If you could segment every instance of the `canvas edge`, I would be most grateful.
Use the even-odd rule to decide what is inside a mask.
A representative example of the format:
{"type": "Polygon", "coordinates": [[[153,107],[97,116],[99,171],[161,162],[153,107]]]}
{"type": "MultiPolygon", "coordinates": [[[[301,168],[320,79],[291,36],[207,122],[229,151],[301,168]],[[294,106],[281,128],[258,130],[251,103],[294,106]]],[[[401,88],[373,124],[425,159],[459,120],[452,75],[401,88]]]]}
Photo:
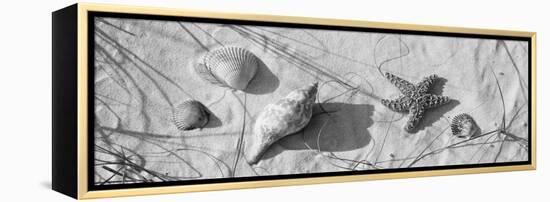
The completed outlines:
{"type": "Polygon", "coordinates": [[[74,4],[58,10],[51,13],[52,19],[52,50],[51,54],[52,60],[51,66],[52,76],[52,104],[51,153],[51,189],[58,192],[74,198],[77,197],[77,144],[77,136],[74,135],[77,130],[76,124],[77,112],[77,97],[76,74],[78,65],[76,60],[77,54],[77,21],[76,17],[77,13],[77,6],[74,4]]]}

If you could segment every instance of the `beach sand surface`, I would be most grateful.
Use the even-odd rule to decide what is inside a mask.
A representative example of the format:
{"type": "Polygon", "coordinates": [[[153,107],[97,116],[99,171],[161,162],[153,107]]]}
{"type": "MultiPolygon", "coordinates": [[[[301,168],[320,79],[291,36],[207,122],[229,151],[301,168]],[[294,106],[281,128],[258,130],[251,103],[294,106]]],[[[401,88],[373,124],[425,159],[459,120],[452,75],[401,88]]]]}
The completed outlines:
{"type": "Polygon", "coordinates": [[[95,183],[100,184],[171,181],[218,178],[345,171],[526,161],[528,153],[528,43],[522,41],[325,30],[167,21],[106,18],[97,18],[95,25],[95,112],[95,183]],[[255,119],[263,107],[312,82],[319,82],[319,91],[311,120],[304,130],[284,138],[272,145],[257,164],[248,164],[245,157],[255,119]],[[244,92],[217,86],[203,80],[194,70],[207,52],[229,46],[243,47],[262,60],[257,74],[244,92]],[[407,133],[402,129],[409,115],[392,111],[381,104],[379,100],[397,98],[402,94],[382,75],[387,71],[415,84],[427,76],[435,74],[439,77],[430,90],[432,94],[447,96],[452,100],[447,104],[427,111],[414,133],[407,133]],[[212,114],[206,128],[187,131],[179,131],[172,122],[172,108],[190,98],[204,103],[212,114]],[[453,136],[450,129],[451,118],[464,112],[473,117],[480,129],[479,137],[468,139],[453,136]]]}

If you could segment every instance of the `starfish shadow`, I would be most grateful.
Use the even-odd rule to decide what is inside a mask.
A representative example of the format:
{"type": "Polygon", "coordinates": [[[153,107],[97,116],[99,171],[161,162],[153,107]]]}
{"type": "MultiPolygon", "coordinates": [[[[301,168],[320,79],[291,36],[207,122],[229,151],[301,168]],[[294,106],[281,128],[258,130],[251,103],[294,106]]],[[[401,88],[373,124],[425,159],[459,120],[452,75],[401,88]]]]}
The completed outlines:
{"type": "Polygon", "coordinates": [[[443,115],[448,112],[450,111],[460,104],[459,100],[450,99],[449,103],[443,105],[438,107],[426,110],[426,111],[423,118],[422,118],[418,124],[415,129],[413,129],[412,133],[417,133],[417,132],[429,127],[433,125],[435,122],[444,117],[443,115]]]}
{"type": "Polygon", "coordinates": [[[432,85],[432,86],[428,93],[434,94],[437,95],[442,95],[443,93],[444,87],[448,80],[444,78],[440,77],[438,77],[432,85]]]}

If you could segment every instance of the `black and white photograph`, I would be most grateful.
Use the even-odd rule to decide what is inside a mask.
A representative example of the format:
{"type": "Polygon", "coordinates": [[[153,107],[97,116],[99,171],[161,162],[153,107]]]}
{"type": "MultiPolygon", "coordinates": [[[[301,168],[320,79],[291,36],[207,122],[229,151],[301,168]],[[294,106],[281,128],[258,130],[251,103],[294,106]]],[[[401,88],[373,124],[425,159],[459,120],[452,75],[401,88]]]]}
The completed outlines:
{"type": "Polygon", "coordinates": [[[0,47],[2,54],[0,73],[2,132],[0,144],[1,201],[66,201],[85,200],[119,202],[182,201],[295,202],[393,201],[404,202],[473,202],[477,201],[518,202],[539,201],[547,196],[550,176],[550,139],[547,134],[550,129],[550,100],[547,56],[550,51],[550,13],[544,1],[494,1],[380,0],[376,1],[334,0],[299,1],[291,0],[157,0],[23,1],[6,2],[2,8],[0,47]]]}
{"type": "Polygon", "coordinates": [[[524,163],[530,161],[530,118],[529,41],[525,39],[400,32],[390,32],[382,30],[358,30],[294,25],[239,22],[220,23],[197,19],[149,19],[98,15],[93,20],[93,68],[93,109],[90,113],[93,131],[93,180],[95,186],[167,182],[188,182],[213,179],[243,179],[260,176],[286,176],[329,173],[333,174],[407,171],[411,169],[469,167],[524,163]]]}

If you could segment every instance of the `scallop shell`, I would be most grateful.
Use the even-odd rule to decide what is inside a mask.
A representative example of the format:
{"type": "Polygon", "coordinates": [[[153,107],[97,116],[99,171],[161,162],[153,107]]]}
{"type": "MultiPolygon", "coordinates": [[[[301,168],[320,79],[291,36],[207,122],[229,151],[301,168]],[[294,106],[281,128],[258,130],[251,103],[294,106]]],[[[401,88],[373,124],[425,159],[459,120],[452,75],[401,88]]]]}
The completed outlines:
{"type": "Polygon", "coordinates": [[[239,47],[227,47],[219,49],[207,53],[202,64],[196,66],[195,71],[205,80],[213,84],[224,87],[227,87],[241,91],[245,89],[256,74],[259,64],[259,59],[254,54],[247,50],[239,47]]]}
{"type": "Polygon", "coordinates": [[[265,151],[275,142],[284,137],[297,132],[305,127],[309,122],[312,115],[312,107],[317,93],[318,83],[314,83],[308,86],[291,92],[285,97],[273,104],[267,105],[260,113],[257,118],[253,129],[253,133],[247,141],[250,141],[247,144],[248,148],[245,155],[248,163],[253,164],[259,161],[265,151]]]}
{"type": "Polygon", "coordinates": [[[464,113],[456,116],[452,119],[451,128],[452,134],[458,137],[464,138],[469,137],[475,136],[479,131],[480,130],[473,118],[469,115],[464,113]]]}
{"type": "Polygon", "coordinates": [[[201,103],[195,100],[186,100],[180,104],[175,107],[173,111],[173,122],[179,130],[191,130],[197,128],[202,128],[208,123],[209,119],[209,113],[205,106],[201,103]]]}

